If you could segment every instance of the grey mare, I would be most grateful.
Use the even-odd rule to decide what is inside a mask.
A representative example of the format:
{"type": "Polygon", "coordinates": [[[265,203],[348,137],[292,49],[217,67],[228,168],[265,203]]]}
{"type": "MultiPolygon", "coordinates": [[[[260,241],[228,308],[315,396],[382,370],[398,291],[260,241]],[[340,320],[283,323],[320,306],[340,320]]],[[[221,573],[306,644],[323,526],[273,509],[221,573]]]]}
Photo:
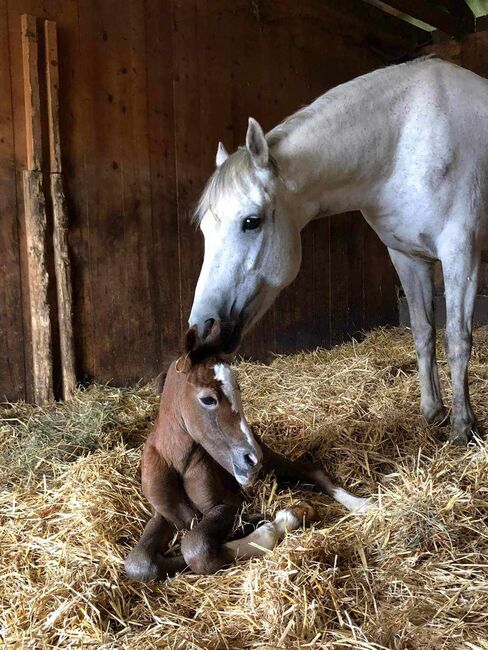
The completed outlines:
{"type": "Polygon", "coordinates": [[[230,353],[238,347],[242,335],[258,320],[299,271],[302,256],[300,230],[314,218],[359,209],[387,247],[408,299],[418,362],[422,412],[430,423],[445,419],[435,350],[433,262],[440,259],[444,272],[447,311],[446,346],[452,379],[451,441],[465,444],[476,425],[469,399],[467,374],[471,348],[472,317],[481,251],[488,243],[488,82],[467,70],[435,58],[424,58],[413,62],[381,69],[333,89],[264,135],[259,123],[250,118],[245,145],[229,156],[221,144],[217,152],[217,168],[208,181],[195,214],[205,238],[205,254],[189,321],[203,333],[215,318],[225,322],[225,348],[230,353]]]}

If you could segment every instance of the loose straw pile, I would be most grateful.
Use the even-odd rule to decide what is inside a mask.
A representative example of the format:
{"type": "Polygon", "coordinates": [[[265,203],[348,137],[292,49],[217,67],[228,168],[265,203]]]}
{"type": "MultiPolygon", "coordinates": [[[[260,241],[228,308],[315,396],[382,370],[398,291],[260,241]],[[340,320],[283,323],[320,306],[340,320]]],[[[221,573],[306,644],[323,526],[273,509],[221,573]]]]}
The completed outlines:
{"type": "MultiPolygon", "coordinates": [[[[128,582],[123,573],[123,558],[138,538],[149,513],[140,489],[138,470],[141,447],[157,411],[158,398],[152,385],[126,390],[98,386],[76,393],[71,402],[42,408],[16,404],[3,411],[0,423],[1,546],[0,565],[0,633],[7,648],[130,648],[301,649],[316,648],[485,650],[488,646],[488,457],[481,439],[465,449],[445,445],[447,430],[427,426],[419,414],[419,391],[411,333],[398,329],[374,331],[359,344],[276,358],[270,366],[241,362],[238,372],[248,419],[271,447],[293,457],[305,455],[321,461],[338,481],[359,495],[377,494],[378,506],[362,518],[351,516],[329,499],[306,488],[280,490],[271,477],[253,487],[245,511],[270,516],[276,509],[303,499],[314,503],[322,519],[311,529],[292,532],[280,546],[264,558],[241,562],[210,577],[183,574],[163,583],[147,585],[128,582]]],[[[477,330],[470,377],[473,406],[483,427],[488,429],[488,327],[477,330]]],[[[448,369],[439,343],[441,379],[448,399],[448,369]]]]}

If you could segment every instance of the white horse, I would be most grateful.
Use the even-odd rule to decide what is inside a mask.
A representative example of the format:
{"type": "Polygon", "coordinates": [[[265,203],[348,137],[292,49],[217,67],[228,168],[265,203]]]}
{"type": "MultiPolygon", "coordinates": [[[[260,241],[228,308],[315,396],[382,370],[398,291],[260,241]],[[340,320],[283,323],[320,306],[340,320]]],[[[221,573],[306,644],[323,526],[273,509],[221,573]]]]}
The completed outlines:
{"type": "Polygon", "coordinates": [[[429,422],[439,422],[445,419],[435,352],[433,261],[442,261],[447,305],[446,346],[453,388],[451,441],[465,444],[476,424],[469,400],[467,373],[471,349],[472,318],[481,252],[488,244],[488,82],[467,70],[435,58],[423,58],[411,63],[381,69],[333,89],[264,135],[260,125],[250,117],[245,146],[229,156],[220,143],[217,154],[217,169],[208,181],[195,214],[205,238],[205,254],[189,321],[203,333],[216,318],[226,324],[224,342],[226,352],[236,351],[241,337],[271,305],[281,291],[296,277],[301,263],[301,229],[314,218],[359,209],[387,247],[408,299],[418,362],[422,412],[429,422]]]}

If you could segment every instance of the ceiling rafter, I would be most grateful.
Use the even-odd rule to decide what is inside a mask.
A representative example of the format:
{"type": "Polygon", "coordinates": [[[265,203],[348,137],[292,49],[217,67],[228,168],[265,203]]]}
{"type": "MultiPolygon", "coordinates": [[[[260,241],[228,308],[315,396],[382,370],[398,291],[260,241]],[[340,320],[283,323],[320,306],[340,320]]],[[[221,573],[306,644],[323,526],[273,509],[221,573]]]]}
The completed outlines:
{"type": "Polygon", "coordinates": [[[383,0],[375,5],[386,5],[400,12],[434,27],[449,35],[459,37],[474,31],[475,27],[475,17],[467,3],[463,0],[383,0]]]}

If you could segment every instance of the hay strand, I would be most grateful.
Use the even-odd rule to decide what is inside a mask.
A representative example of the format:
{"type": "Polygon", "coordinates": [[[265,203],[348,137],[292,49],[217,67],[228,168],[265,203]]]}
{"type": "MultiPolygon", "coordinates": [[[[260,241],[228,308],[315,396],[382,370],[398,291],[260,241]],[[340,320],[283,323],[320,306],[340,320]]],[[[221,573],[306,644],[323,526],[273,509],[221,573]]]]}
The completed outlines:
{"type": "MultiPolygon", "coordinates": [[[[240,362],[238,372],[248,419],[271,447],[294,457],[304,454],[322,461],[340,483],[362,495],[377,493],[379,505],[363,517],[350,516],[328,498],[307,489],[280,489],[272,476],[254,485],[245,511],[270,516],[278,509],[304,499],[315,504],[322,519],[311,529],[292,532],[279,547],[262,558],[239,563],[210,577],[182,574],[164,583],[144,585],[129,582],[122,573],[123,558],[140,534],[149,513],[139,485],[138,467],[141,445],[156,414],[158,399],[152,386],[123,389],[96,386],[76,393],[71,403],[35,407],[19,403],[4,409],[0,423],[0,458],[2,554],[0,560],[1,636],[7,648],[228,648],[293,649],[297,648],[423,649],[487,648],[488,628],[488,455],[481,439],[463,450],[445,443],[447,431],[427,426],[418,413],[419,395],[414,352],[409,331],[398,329],[371,332],[361,344],[351,343],[336,348],[276,358],[270,366],[240,362]]],[[[475,349],[470,373],[473,406],[485,430],[488,416],[488,327],[475,332],[475,349]]],[[[439,345],[441,379],[448,400],[448,370],[439,345]]]]}

